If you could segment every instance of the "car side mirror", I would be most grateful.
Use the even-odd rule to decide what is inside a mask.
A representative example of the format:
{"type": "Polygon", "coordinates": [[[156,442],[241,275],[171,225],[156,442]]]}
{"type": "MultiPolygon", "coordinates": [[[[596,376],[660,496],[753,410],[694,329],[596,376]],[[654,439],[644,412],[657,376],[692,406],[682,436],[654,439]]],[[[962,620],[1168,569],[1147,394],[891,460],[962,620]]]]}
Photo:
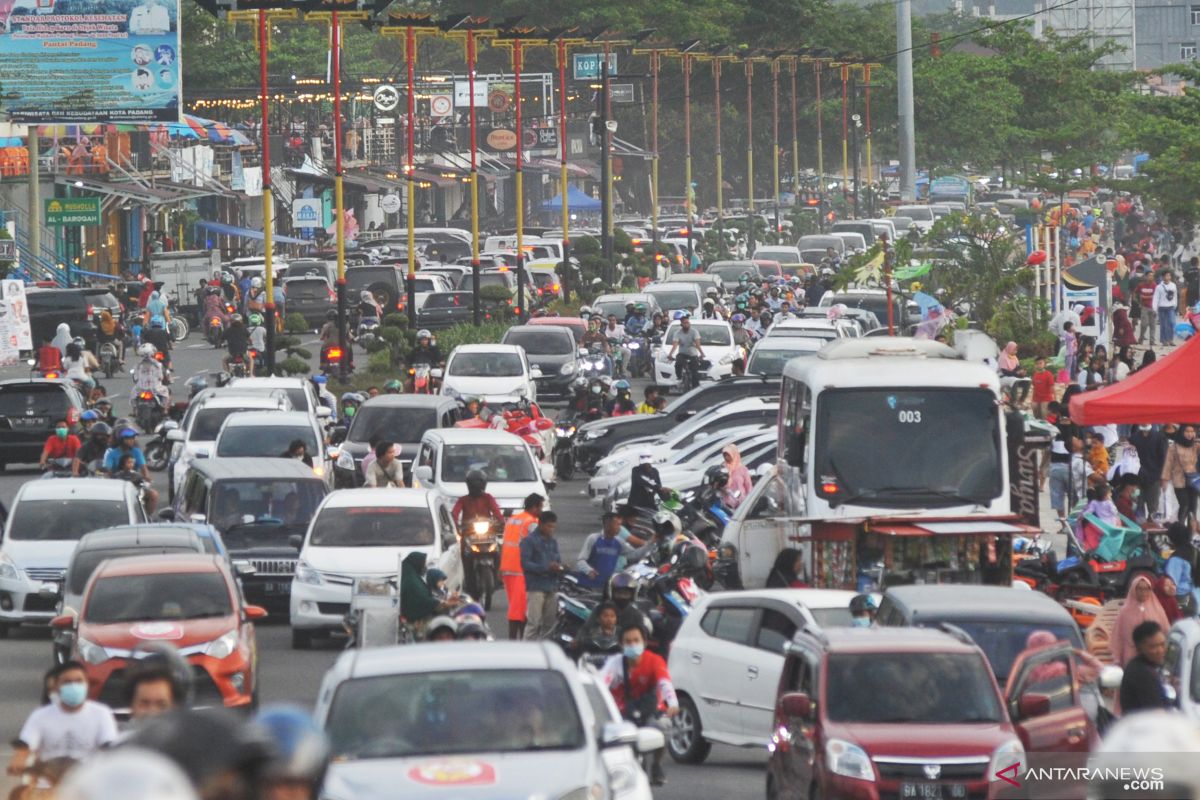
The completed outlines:
{"type": "Polygon", "coordinates": [[[202,513],[192,513],[189,518],[191,522],[196,523],[206,523],[206,515],[202,513]]]}
{"type": "Polygon", "coordinates": [[[164,430],[169,431],[167,432],[178,430],[180,426],[177,421],[168,419],[163,424],[164,430]]]}
{"type": "Polygon", "coordinates": [[[1043,716],[1049,713],[1051,709],[1051,700],[1048,695],[1035,692],[1026,692],[1019,697],[1017,705],[1017,714],[1019,721],[1043,716]]]}
{"type": "Polygon", "coordinates": [[[210,453],[209,449],[205,448],[200,448],[195,451],[194,456],[199,459],[205,459],[209,457],[210,453]]]}
{"type": "Polygon", "coordinates": [[[319,419],[329,419],[332,415],[332,410],[325,406],[318,406],[316,410],[316,417],[319,419]]]}
{"type": "Polygon", "coordinates": [[[176,428],[168,430],[166,436],[167,440],[173,442],[183,442],[185,439],[184,432],[176,427],[176,428]]]}
{"type": "Polygon", "coordinates": [[[257,574],[257,570],[249,560],[239,560],[232,561],[232,565],[235,573],[239,578],[244,577],[249,577],[257,574]]]}
{"type": "Polygon", "coordinates": [[[1108,665],[1101,668],[1098,682],[1101,689],[1108,690],[1119,690],[1123,678],[1123,668],[1113,665],[1108,665]]]}
{"type": "Polygon", "coordinates": [[[244,607],[244,615],[247,620],[258,620],[266,618],[268,614],[267,610],[261,606],[253,605],[248,605],[244,607]]]}
{"type": "Polygon", "coordinates": [[[812,701],[808,694],[803,692],[792,692],[783,695],[780,699],[780,708],[784,716],[796,718],[809,718],[812,713],[812,701]]]}
{"type": "Polygon", "coordinates": [[[663,732],[657,728],[643,727],[638,729],[635,750],[640,754],[645,754],[654,752],[660,750],[665,747],[665,737],[663,732]]]}
{"type": "Polygon", "coordinates": [[[332,428],[330,432],[330,442],[335,445],[343,443],[345,441],[347,433],[347,426],[340,425],[332,428]]]}
{"type": "Polygon", "coordinates": [[[530,368],[530,373],[531,377],[535,378],[540,378],[544,377],[542,371],[539,367],[535,366],[530,368]]]}
{"type": "Polygon", "coordinates": [[[639,733],[637,726],[633,723],[628,721],[616,721],[606,723],[603,728],[601,738],[601,746],[606,748],[624,746],[636,747],[638,743],[639,733]]]}
{"type": "Polygon", "coordinates": [[[556,481],[556,471],[554,465],[546,463],[542,463],[539,467],[540,476],[543,482],[552,486],[556,481]]]}
{"type": "Polygon", "coordinates": [[[289,545],[298,551],[302,549],[303,543],[303,536],[296,534],[289,535],[288,541],[289,545]]]}
{"type": "Polygon", "coordinates": [[[75,623],[75,616],[72,614],[63,614],[53,618],[50,622],[50,627],[59,630],[67,630],[73,628],[75,623]]]}
{"type": "Polygon", "coordinates": [[[416,481],[422,484],[432,484],[433,480],[433,475],[431,467],[424,465],[416,467],[413,471],[413,476],[416,481]]]}

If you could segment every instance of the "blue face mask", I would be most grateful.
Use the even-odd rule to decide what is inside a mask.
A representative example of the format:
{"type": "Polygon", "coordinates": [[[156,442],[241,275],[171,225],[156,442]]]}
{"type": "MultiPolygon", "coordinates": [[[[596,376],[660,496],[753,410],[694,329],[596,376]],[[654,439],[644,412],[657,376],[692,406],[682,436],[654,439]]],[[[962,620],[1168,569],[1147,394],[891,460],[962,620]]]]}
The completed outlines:
{"type": "Polygon", "coordinates": [[[869,628],[871,625],[871,619],[865,615],[864,617],[853,617],[851,623],[852,627],[869,628]]]}
{"type": "Polygon", "coordinates": [[[62,704],[70,708],[76,708],[82,705],[87,698],[87,684],[84,682],[71,682],[60,684],[58,688],[58,695],[62,704]]]}
{"type": "Polygon", "coordinates": [[[635,644],[633,645],[625,645],[623,648],[624,657],[630,660],[636,661],[643,655],[645,648],[644,644],[635,644]]]}

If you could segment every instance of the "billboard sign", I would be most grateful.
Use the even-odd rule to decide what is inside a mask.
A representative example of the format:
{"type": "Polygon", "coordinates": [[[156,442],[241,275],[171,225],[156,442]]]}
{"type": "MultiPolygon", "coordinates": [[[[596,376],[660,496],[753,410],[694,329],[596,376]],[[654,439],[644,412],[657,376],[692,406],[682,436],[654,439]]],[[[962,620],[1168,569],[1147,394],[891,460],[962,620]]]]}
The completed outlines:
{"type": "Polygon", "coordinates": [[[292,218],[292,227],[300,229],[321,227],[323,212],[323,203],[320,198],[310,199],[293,199],[292,218]]]}
{"type": "MultiPolygon", "coordinates": [[[[600,78],[601,66],[603,59],[603,53],[574,53],[573,58],[573,75],[575,80],[592,80],[600,78]]],[[[617,74],[617,53],[609,53],[607,73],[610,77],[617,74]]]]}
{"type": "Polygon", "coordinates": [[[44,216],[45,224],[49,226],[57,226],[76,227],[100,224],[101,203],[99,197],[77,197],[75,198],[48,198],[44,200],[44,216]]]}
{"type": "Polygon", "coordinates": [[[10,120],[30,124],[52,122],[119,123],[178,122],[181,116],[179,0],[94,0],[85,4],[57,0],[13,0],[0,3],[0,82],[3,111],[10,120]]]}
{"type": "MultiPolygon", "coordinates": [[[[471,103],[470,81],[454,81],[454,106],[459,107],[469,107],[471,103]]],[[[485,108],[488,104],[488,82],[484,80],[476,80],[474,88],[475,104],[477,109],[485,108]]]]}

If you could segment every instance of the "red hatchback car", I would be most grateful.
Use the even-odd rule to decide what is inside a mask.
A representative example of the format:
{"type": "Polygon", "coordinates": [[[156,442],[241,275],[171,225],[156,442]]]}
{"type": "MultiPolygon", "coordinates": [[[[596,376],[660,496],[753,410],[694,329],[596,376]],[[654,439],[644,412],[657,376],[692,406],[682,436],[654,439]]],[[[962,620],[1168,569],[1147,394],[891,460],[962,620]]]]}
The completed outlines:
{"type": "Polygon", "coordinates": [[[193,706],[253,706],[256,701],[256,641],[253,621],[267,616],[264,608],[244,604],[235,578],[221,557],[189,554],[124,557],[103,562],[90,579],[84,591],[78,617],[72,614],[54,618],[52,627],[75,627],[75,641],[72,656],[87,666],[90,699],[99,700],[121,713],[127,709],[125,670],[139,645],[162,640],[174,645],[192,666],[194,685],[193,706]]]}
{"type": "Polygon", "coordinates": [[[1005,692],[1000,692],[984,654],[965,634],[918,628],[839,629],[801,632],[789,645],[780,683],[768,764],[767,795],[768,799],[849,798],[856,800],[986,800],[1006,785],[996,773],[1024,760],[1025,751],[1078,752],[1080,767],[1097,736],[1081,704],[1070,645],[1056,644],[1023,653],[1014,664],[1005,692]]]}

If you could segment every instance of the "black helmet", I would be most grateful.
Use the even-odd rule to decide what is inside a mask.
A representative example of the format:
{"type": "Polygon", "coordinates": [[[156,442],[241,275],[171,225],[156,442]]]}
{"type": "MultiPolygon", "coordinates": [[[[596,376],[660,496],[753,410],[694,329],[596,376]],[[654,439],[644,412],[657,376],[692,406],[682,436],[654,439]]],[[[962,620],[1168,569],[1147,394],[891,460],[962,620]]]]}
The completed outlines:
{"type": "Polygon", "coordinates": [[[273,744],[260,728],[245,724],[244,717],[224,708],[211,708],[197,711],[177,711],[155,717],[134,729],[121,746],[142,747],[161,754],[175,762],[187,775],[194,786],[203,787],[215,780],[228,780],[231,776],[249,791],[253,790],[263,769],[273,756],[273,744]]]}
{"type": "Polygon", "coordinates": [[[91,428],[89,432],[91,438],[97,440],[102,439],[106,440],[112,435],[112,430],[110,426],[103,422],[96,422],[91,428]]]}
{"type": "Polygon", "coordinates": [[[477,469],[473,469],[467,473],[465,480],[469,493],[476,494],[481,493],[486,490],[487,483],[487,479],[483,472],[477,469]]]}
{"type": "Polygon", "coordinates": [[[849,605],[849,609],[852,616],[857,616],[863,614],[873,614],[876,609],[874,600],[870,595],[864,594],[857,594],[851,601],[849,605]]]}
{"type": "Polygon", "coordinates": [[[673,547],[670,560],[673,567],[687,574],[697,574],[706,570],[708,564],[707,551],[691,542],[683,541],[673,547]]]}
{"type": "Polygon", "coordinates": [[[718,464],[710,467],[706,470],[704,477],[705,484],[710,485],[717,489],[721,489],[725,487],[730,477],[728,469],[723,464],[718,464]]]}
{"type": "Polygon", "coordinates": [[[335,309],[329,309],[326,313],[326,318],[331,321],[336,321],[339,312],[335,309]]]}

